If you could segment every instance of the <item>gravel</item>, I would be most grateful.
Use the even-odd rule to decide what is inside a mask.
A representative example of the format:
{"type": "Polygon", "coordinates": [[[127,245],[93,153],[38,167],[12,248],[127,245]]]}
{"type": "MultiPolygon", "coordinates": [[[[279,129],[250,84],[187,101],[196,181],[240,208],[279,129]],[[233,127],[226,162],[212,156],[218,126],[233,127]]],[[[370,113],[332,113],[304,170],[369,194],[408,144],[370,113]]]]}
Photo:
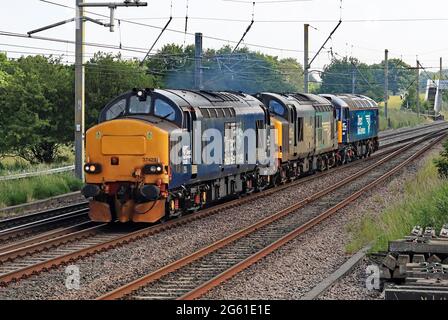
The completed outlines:
{"type": "MultiPolygon", "coordinates": [[[[422,166],[425,160],[423,158],[409,165],[397,175],[382,184],[375,190],[365,194],[356,201],[352,205],[341,210],[335,215],[291,242],[256,264],[241,273],[229,281],[206,294],[202,299],[299,299],[306,293],[341,266],[349,257],[345,251],[345,246],[351,241],[349,230],[352,225],[362,217],[366,215],[377,215],[390,204],[401,199],[405,181],[414,176],[416,171],[422,166]]],[[[330,288],[327,292],[322,295],[322,299],[365,299],[380,298],[380,294],[370,292],[364,289],[365,277],[365,265],[360,265],[330,288]]],[[[431,152],[439,152],[440,146],[431,152]]]]}
{"type": "MultiPolygon", "coordinates": [[[[193,252],[265,217],[291,204],[291,199],[298,200],[310,195],[328,185],[332,184],[365,167],[366,163],[360,163],[355,165],[302,185],[296,186],[239,207],[226,210],[204,219],[107,251],[76,262],[80,270],[80,288],[68,290],[65,286],[66,276],[64,266],[12,284],[0,290],[0,299],[90,299],[98,296],[193,252]]],[[[353,220],[362,215],[380,211],[389,202],[399,198],[399,190],[402,186],[404,178],[410,176],[416,169],[416,165],[410,165],[401,175],[385,186],[380,187],[371,194],[364,196],[333,218],[329,219],[319,226],[319,232],[311,230],[257,264],[215,290],[211,291],[206,297],[214,299],[246,298],[253,299],[297,299],[344,262],[348,258],[343,248],[347,242],[346,228],[353,220]]]]}
{"type": "Polygon", "coordinates": [[[383,299],[382,293],[376,290],[369,290],[366,286],[366,268],[371,264],[368,258],[365,258],[357,264],[353,269],[338,281],[318,298],[320,300],[378,300],[383,299]]]}
{"type": "MultiPolygon", "coordinates": [[[[193,252],[198,249],[214,242],[277,211],[281,208],[287,208],[291,203],[291,199],[298,200],[306,197],[322,189],[322,185],[329,185],[360,170],[366,166],[365,162],[356,164],[341,171],[336,171],[318,179],[280,192],[236,208],[229,209],[209,217],[132,243],[125,246],[113,249],[76,262],[80,269],[81,280],[79,290],[67,290],[65,283],[66,276],[64,267],[60,267],[52,271],[40,274],[10,285],[0,291],[0,298],[7,299],[85,299],[94,298],[108,291],[184,256],[193,252]]],[[[366,162],[371,164],[374,159],[366,162]]]]}

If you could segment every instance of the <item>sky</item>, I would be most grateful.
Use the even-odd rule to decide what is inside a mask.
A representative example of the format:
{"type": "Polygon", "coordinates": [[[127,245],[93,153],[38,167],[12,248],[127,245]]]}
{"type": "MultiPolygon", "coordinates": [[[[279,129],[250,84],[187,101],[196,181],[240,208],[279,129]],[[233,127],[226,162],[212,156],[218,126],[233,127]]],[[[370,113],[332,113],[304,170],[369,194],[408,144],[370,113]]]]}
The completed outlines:
{"type": "MultiPolygon", "coordinates": [[[[149,0],[147,7],[117,9],[116,17],[133,23],[122,21],[113,34],[108,28],[87,22],[85,41],[89,43],[99,43],[117,46],[139,48],[133,51],[122,51],[122,56],[142,58],[151,45],[172,13],[173,19],[168,29],[179,31],[166,31],[161,37],[155,50],[168,43],[194,44],[194,32],[203,32],[203,48],[218,48],[226,44],[233,46],[240,39],[250,22],[253,12],[255,22],[242,43],[251,49],[283,58],[292,57],[303,63],[303,23],[310,23],[310,44],[311,58],[320,47],[341,18],[342,23],[310,68],[320,70],[331,61],[330,47],[336,57],[351,55],[367,63],[377,63],[384,59],[384,49],[389,49],[389,58],[400,58],[414,66],[418,57],[424,67],[431,71],[436,71],[439,65],[439,57],[447,56],[444,62],[448,67],[448,44],[444,40],[444,31],[448,26],[448,0],[343,0],[341,5],[341,0],[277,0],[259,0],[253,9],[252,2],[220,0],[149,0]],[[184,33],[188,3],[188,35],[184,33]]],[[[24,34],[33,29],[74,17],[75,0],[47,0],[53,4],[39,0],[8,1],[0,0],[0,32],[10,32],[24,34]],[[63,4],[69,8],[54,5],[63,4]]],[[[74,46],[70,44],[44,41],[28,38],[19,38],[0,35],[0,51],[6,51],[9,57],[17,57],[24,54],[52,53],[63,56],[63,61],[74,62],[74,46]]],[[[74,22],[35,35],[74,41],[75,33],[74,22]]],[[[92,13],[109,15],[108,9],[89,7],[87,16],[100,19],[105,22],[106,18],[97,16],[92,13]]],[[[116,52],[117,50],[86,46],[86,59],[98,50],[116,52]]],[[[111,2],[102,0],[86,0],[86,2],[111,2]]]]}

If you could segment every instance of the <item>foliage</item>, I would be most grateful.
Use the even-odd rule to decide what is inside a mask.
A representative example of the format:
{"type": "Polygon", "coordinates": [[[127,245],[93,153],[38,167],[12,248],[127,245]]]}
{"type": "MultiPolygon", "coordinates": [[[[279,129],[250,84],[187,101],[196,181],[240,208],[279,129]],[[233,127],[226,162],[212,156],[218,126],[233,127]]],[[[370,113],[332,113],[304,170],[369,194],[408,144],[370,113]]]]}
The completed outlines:
{"type": "Polygon", "coordinates": [[[67,143],[72,140],[73,131],[66,128],[73,127],[69,111],[73,95],[72,85],[73,81],[69,67],[62,64],[59,60],[40,56],[27,56],[14,61],[0,61],[0,70],[9,74],[9,79],[4,87],[0,89],[0,119],[1,123],[0,132],[3,138],[0,144],[0,154],[11,153],[19,156],[33,163],[44,162],[48,163],[53,161],[57,155],[58,145],[67,143]]]}
{"type": "Polygon", "coordinates": [[[409,111],[391,108],[388,109],[388,119],[386,119],[384,114],[384,110],[382,107],[380,110],[380,121],[379,123],[380,127],[380,131],[388,129],[398,129],[404,127],[413,127],[417,125],[429,122],[427,119],[414,113],[409,111]],[[388,121],[390,126],[388,128],[388,121]]]}
{"type": "Polygon", "coordinates": [[[10,181],[0,182],[0,207],[10,206],[28,202],[35,200],[42,199],[73,191],[78,191],[82,186],[84,184],[70,173],[61,173],[63,174],[58,174],[34,177],[10,181]]]}
{"type": "MultiPolygon", "coordinates": [[[[207,90],[220,90],[241,91],[252,93],[263,91],[294,92],[301,91],[303,87],[303,68],[296,60],[291,58],[285,59],[250,51],[246,48],[242,48],[233,53],[231,47],[225,46],[218,50],[210,49],[204,51],[203,58],[203,87],[207,90]]],[[[157,79],[162,86],[173,88],[184,88],[189,89],[194,88],[194,46],[188,46],[184,48],[174,44],[165,46],[156,54],[149,59],[146,64],[149,70],[157,79]]]]}
{"type": "Polygon", "coordinates": [[[356,251],[365,245],[374,242],[373,251],[387,250],[388,241],[401,238],[408,234],[416,224],[424,227],[428,226],[439,228],[447,221],[448,215],[448,180],[438,178],[437,169],[431,160],[426,162],[423,168],[419,170],[415,177],[405,183],[403,199],[388,205],[380,197],[375,200],[387,207],[379,216],[375,213],[365,217],[358,222],[351,225],[349,229],[353,236],[352,240],[347,247],[347,251],[352,252],[356,251]]]}
{"type": "MultiPolygon", "coordinates": [[[[402,101],[402,109],[405,109],[410,110],[414,112],[417,112],[417,103],[416,90],[415,86],[412,86],[404,96],[404,98],[402,101]]],[[[430,109],[430,102],[424,100],[421,94],[420,95],[419,99],[420,107],[420,112],[424,112],[430,109]]]]}
{"type": "Polygon", "coordinates": [[[434,159],[434,163],[438,171],[439,176],[442,178],[448,178],[448,140],[446,141],[445,141],[443,145],[444,149],[440,154],[440,157],[434,159]]]}
{"type": "MultiPolygon", "coordinates": [[[[320,88],[320,93],[351,93],[353,90],[353,79],[355,79],[355,93],[366,95],[377,101],[384,101],[384,70],[385,62],[369,65],[362,63],[357,59],[353,57],[343,57],[339,59],[334,58],[328,66],[326,66],[322,75],[322,84],[320,88]]],[[[415,77],[412,70],[409,70],[410,66],[399,59],[390,59],[388,62],[389,73],[388,77],[389,83],[389,91],[394,95],[406,92],[415,77]]]]}
{"type": "Polygon", "coordinates": [[[112,99],[121,94],[134,88],[154,88],[155,84],[155,80],[153,76],[147,74],[145,70],[139,66],[139,61],[135,60],[125,60],[119,55],[114,55],[99,52],[91,59],[86,64],[86,124],[87,128],[93,126],[97,121],[99,113],[104,106],[112,99]]]}
{"type": "MultiPolygon", "coordinates": [[[[412,67],[400,59],[388,59],[388,88],[392,95],[397,95],[407,91],[409,86],[410,86],[415,78],[415,71],[408,69],[412,67]]],[[[384,83],[385,76],[384,72],[385,62],[384,60],[380,63],[369,66],[374,75],[375,82],[380,84],[384,83]]]]}
{"type": "Polygon", "coordinates": [[[368,65],[360,62],[359,60],[353,57],[344,57],[339,59],[334,58],[330,65],[326,66],[322,75],[322,84],[320,88],[321,93],[352,93],[352,81],[354,76],[356,81],[355,88],[355,93],[362,94],[370,97],[373,99],[378,101],[382,99],[383,95],[382,87],[377,83],[373,73],[368,65]]]}

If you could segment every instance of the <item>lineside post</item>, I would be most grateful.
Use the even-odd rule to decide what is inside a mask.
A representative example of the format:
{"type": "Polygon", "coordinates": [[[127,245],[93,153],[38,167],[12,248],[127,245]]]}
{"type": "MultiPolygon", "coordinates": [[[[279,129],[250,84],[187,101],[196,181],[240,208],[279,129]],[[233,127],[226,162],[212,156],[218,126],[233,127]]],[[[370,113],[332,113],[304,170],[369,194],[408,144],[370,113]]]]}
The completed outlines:
{"type": "Polygon", "coordinates": [[[85,152],[84,147],[85,143],[85,70],[83,58],[84,54],[84,8],[78,5],[84,0],[76,0],[76,16],[75,21],[76,25],[75,30],[75,38],[76,42],[75,47],[75,176],[80,179],[84,180],[84,172],[83,168],[84,164],[85,152]]]}
{"type": "Polygon", "coordinates": [[[385,116],[386,120],[388,121],[388,97],[389,99],[388,90],[388,78],[389,74],[388,65],[388,49],[386,49],[385,52],[385,57],[384,76],[385,80],[384,85],[384,102],[385,110],[384,108],[385,116]]]}
{"type": "Polygon", "coordinates": [[[304,24],[304,66],[303,64],[304,70],[304,93],[308,93],[309,89],[309,24],[304,24]]]}
{"type": "Polygon", "coordinates": [[[202,33],[195,33],[195,64],[194,81],[194,85],[196,89],[202,90],[203,88],[203,78],[202,57],[202,33]]]}
{"type": "Polygon", "coordinates": [[[416,78],[416,104],[418,118],[420,115],[420,103],[419,86],[419,71],[420,65],[419,60],[417,60],[416,73],[417,71],[416,78]]]}

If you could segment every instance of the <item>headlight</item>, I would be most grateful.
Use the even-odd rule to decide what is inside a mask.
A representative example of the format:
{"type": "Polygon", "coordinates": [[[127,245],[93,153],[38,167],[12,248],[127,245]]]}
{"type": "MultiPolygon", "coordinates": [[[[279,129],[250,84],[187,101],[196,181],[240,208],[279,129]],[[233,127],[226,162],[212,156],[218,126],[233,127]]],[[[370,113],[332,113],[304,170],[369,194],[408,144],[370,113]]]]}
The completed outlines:
{"type": "Polygon", "coordinates": [[[148,164],[143,167],[143,173],[146,174],[161,174],[163,169],[162,165],[160,164],[148,164]]]}
{"type": "Polygon", "coordinates": [[[96,163],[87,163],[86,165],[85,163],[84,170],[85,172],[91,174],[96,174],[101,172],[101,165],[96,163]]]}

